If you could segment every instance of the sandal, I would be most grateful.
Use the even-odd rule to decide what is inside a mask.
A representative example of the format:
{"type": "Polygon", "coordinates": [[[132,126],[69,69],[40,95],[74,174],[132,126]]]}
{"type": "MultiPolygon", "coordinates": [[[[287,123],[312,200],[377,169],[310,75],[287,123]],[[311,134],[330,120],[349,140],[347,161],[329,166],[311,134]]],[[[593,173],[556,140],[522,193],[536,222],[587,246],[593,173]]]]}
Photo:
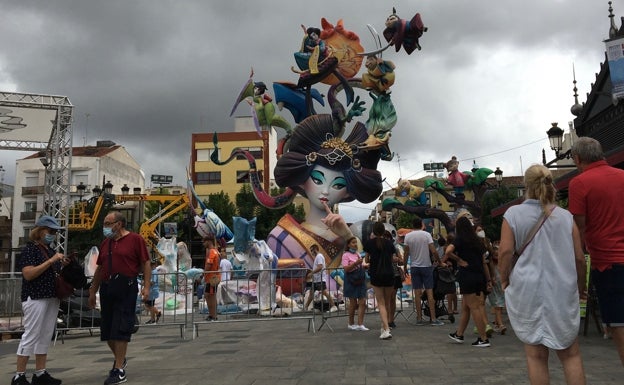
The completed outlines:
{"type": "Polygon", "coordinates": [[[162,313],[160,312],[158,312],[155,322],[155,323],[159,323],[158,322],[161,317],[162,313]]]}

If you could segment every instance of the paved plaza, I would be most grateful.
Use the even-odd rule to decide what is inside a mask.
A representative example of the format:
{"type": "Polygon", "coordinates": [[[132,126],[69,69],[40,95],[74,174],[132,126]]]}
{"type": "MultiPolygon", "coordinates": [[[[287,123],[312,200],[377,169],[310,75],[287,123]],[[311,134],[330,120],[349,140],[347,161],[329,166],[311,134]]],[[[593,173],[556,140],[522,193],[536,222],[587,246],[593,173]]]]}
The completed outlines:
{"type": "MultiPolygon", "coordinates": [[[[454,343],[446,336],[455,330],[455,325],[448,323],[443,326],[414,326],[414,315],[407,320],[400,313],[391,340],[379,340],[379,317],[368,313],[364,323],[372,329],[367,332],[347,330],[345,317],[330,318],[317,333],[308,332],[308,320],[283,318],[259,321],[206,323],[200,326],[198,337],[193,340],[192,325],[186,329],[185,339],[180,338],[180,328],[176,326],[142,326],[130,344],[127,370],[128,384],[139,385],[169,384],[304,385],[362,384],[528,384],[523,348],[510,327],[504,336],[494,335],[491,348],[476,348],[469,345],[477,337],[467,332],[464,345],[454,343]]],[[[50,349],[48,369],[66,385],[101,385],[112,365],[112,355],[96,333],[91,337],[87,331],[72,331],[50,349]]],[[[587,336],[579,336],[588,384],[624,384],[624,371],[612,341],[604,340],[591,323],[587,336]]],[[[17,339],[0,343],[0,365],[4,383],[8,384],[14,371],[17,339]]],[[[550,368],[553,385],[564,383],[562,369],[555,355],[551,354],[550,368]]],[[[322,323],[319,315],[315,321],[317,329],[322,323]]],[[[34,362],[30,359],[29,376],[34,362]]]]}

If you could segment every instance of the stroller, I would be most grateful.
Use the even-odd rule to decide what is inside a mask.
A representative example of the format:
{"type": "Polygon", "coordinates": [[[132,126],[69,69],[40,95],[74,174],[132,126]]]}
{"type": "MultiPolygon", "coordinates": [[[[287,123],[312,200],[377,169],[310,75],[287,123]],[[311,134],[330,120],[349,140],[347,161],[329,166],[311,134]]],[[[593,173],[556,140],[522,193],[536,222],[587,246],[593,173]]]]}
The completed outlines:
{"type": "MultiPolygon", "coordinates": [[[[449,313],[445,303],[445,298],[447,294],[456,293],[455,275],[451,267],[443,267],[437,266],[434,270],[434,284],[433,293],[435,305],[436,318],[446,317],[453,324],[455,320],[455,316],[449,313]]],[[[421,297],[421,304],[424,315],[430,317],[430,313],[427,295],[424,291],[421,297]]]]}

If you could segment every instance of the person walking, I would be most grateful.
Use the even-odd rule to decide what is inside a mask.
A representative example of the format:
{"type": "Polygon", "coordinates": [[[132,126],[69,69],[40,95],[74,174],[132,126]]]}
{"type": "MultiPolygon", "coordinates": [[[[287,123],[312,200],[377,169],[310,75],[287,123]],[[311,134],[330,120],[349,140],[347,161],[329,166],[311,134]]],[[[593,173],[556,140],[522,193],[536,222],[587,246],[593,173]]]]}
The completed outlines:
{"type": "Polygon", "coordinates": [[[103,234],[105,238],[100,245],[100,251],[97,261],[97,265],[89,291],[88,303],[90,308],[96,308],[96,294],[99,290],[101,314],[100,337],[101,341],[106,341],[114,357],[114,363],[104,384],[116,384],[125,383],[127,379],[125,368],[127,363],[126,356],[127,350],[135,324],[135,310],[138,291],[137,277],[142,272],[144,285],[141,290],[142,301],[148,300],[151,283],[151,272],[150,259],[145,241],[140,235],[126,229],[126,218],[118,211],[111,211],[105,217],[103,223],[103,234]]]}
{"type": "Polygon", "coordinates": [[[571,180],[569,187],[569,208],[578,227],[586,249],[590,253],[591,271],[591,281],[596,290],[602,321],[607,326],[616,345],[621,362],[624,367],[624,220],[624,207],[621,202],[621,192],[624,188],[624,170],[609,166],[605,160],[601,144],[593,138],[582,137],[575,142],[571,150],[571,155],[580,174],[571,180]]]}
{"type": "Polygon", "coordinates": [[[18,268],[22,273],[21,302],[22,306],[24,331],[17,349],[17,358],[16,371],[10,385],[31,385],[26,376],[26,367],[31,355],[35,355],[35,371],[32,377],[32,384],[43,385],[60,385],[62,381],[51,376],[47,371],[46,367],[48,350],[53,336],[59,308],[59,300],[56,296],[55,283],[55,276],[60,270],[63,265],[67,265],[70,261],[61,253],[57,253],[50,246],[56,239],[57,231],[63,229],[54,217],[43,215],[35,223],[35,227],[29,232],[29,241],[22,250],[18,268]]]}
{"type": "Polygon", "coordinates": [[[344,269],[345,275],[343,291],[344,296],[348,299],[348,330],[366,331],[370,330],[364,325],[364,317],[366,309],[366,278],[365,271],[366,265],[358,252],[358,241],[356,237],[352,237],[347,240],[347,249],[343,254],[341,263],[344,269]],[[358,314],[358,321],[356,325],[355,318],[356,307],[358,314]]]}
{"type": "Polygon", "coordinates": [[[413,298],[417,313],[417,320],[416,325],[421,326],[426,324],[422,317],[422,308],[421,297],[424,288],[426,293],[430,315],[430,324],[434,326],[444,325],[443,322],[437,319],[435,311],[435,303],[433,291],[434,283],[434,266],[432,261],[432,257],[436,264],[442,261],[434,246],[434,242],[431,234],[424,230],[422,219],[417,216],[413,221],[413,230],[405,236],[405,254],[409,255],[410,265],[410,273],[412,282],[413,298]]]}
{"type": "Polygon", "coordinates": [[[471,316],[477,328],[479,337],[471,346],[480,347],[490,347],[490,342],[486,333],[486,325],[483,315],[484,298],[490,284],[490,277],[485,269],[485,247],[473,229],[472,221],[466,216],[461,216],[456,223],[456,236],[452,243],[446,247],[445,256],[456,261],[458,266],[457,278],[462,296],[462,306],[459,324],[456,331],[448,336],[457,343],[463,343],[465,331],[471,316]]]}
{"type": "MultiPolygon", "coordinates": [[[[312,286],[304,305],[304,309],[308,309],[314,298],[314,294],[316,291],[320,291],[322,295],[328,300],[330,308],[329,307],[329,312],[336,312],[338,309],[334,301],[327,288],[327,283],[326,260],[324,255],[319,250],[319,246],[315,244],[310,247],[311,254],[312,252],[315,256],[314,261],[314,266],[311,272],[313,279],[312,286]]],[[[320,309],[323,309],[322,305],[320,309]]]]}
{"type": "Polygon", "coordinates": [[[364,244],[364,249],[366,261],[369,266],[370,281],[373,288],[382,324],[380,338],[384,340],[392,338],[388,321],[388,305],[392,298],[394,287],[394,271],[392,267],[392,261],[396,254],[394,245],[391,241],[384,238],[385,227],[382,222],[375,222],[373,226],[373,232],[374,238],[367,240],[364,244]]]}
{"type": "Polygon", "coordinates": [[[554,349],[562,364],[567,384],[585,384],[585,377],[578,340],[580,317],[579,294],[584,291],[586,265],[581,243],[580,233],[570,212],[555,205],[556,192],[550,170],[541,165],[533,165],[525,171],[524,183],[526,190],[526,199],[522,204],[509,208],[504,215],[499,250],[499,267],[508,315],[516,336],[524,343],[530,382],[534,384],[549,383],[548,358],[550,349],[554,349]]]}
{"type": "Polygon", "coordinates": [[[206,317],[206,321],[214,321],[218,320],[217,315],[217,301],[216,296],[217,288],[220,282],[220,254],[216,246],[216,239],[214,234],[210,234],[203,238],[203,244],[206,250],[206,254],[204,268],[204,296],[209,315],[206,317]]]}

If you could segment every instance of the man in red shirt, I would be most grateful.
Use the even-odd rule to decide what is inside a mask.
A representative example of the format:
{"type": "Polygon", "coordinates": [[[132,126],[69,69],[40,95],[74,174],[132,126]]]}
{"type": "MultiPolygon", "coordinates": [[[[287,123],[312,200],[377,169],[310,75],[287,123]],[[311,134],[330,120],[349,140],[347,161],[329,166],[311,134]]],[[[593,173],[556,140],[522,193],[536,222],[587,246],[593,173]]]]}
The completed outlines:
{"type": "Polygon", "coordinates": [[[119,211],[112,211],[105,216],[103,224],[103,234],[105,238],[100,245],[100,251],[97,261],[97,267],[89,291],[89,307],[95,308],[96,302],[95,295],[99,288],[101,311],[101,340],[106,341],[115,358],[114,364],[104,384],[119,384],[127,381],[125,370],[127,348],[135,323],[135,310],[138,291],[137,276],[142,272],[144,285],[141,291],[142,300],[147,300],[149,295],[151,278],[151,272],[150,259],[145,241],[139,234],[131,232],[126,229],[126,219],[119,211]],[[116,290],[120,285],[122,290],[116,290]]]}
{"type": "Polygon", "coordinates": [[[580,173],[569,183],[569,208],[580,231],[586,250],[590,253],[592,281],[596,289],[603,323],[611,327],[613,337],[621,360],[624,366],[624,207],[621,197],[624,186],[624,170],[612,167],[607,164],[600,143],[593,138],[582,137],[572,146],[571,155],[580,173]]]}

